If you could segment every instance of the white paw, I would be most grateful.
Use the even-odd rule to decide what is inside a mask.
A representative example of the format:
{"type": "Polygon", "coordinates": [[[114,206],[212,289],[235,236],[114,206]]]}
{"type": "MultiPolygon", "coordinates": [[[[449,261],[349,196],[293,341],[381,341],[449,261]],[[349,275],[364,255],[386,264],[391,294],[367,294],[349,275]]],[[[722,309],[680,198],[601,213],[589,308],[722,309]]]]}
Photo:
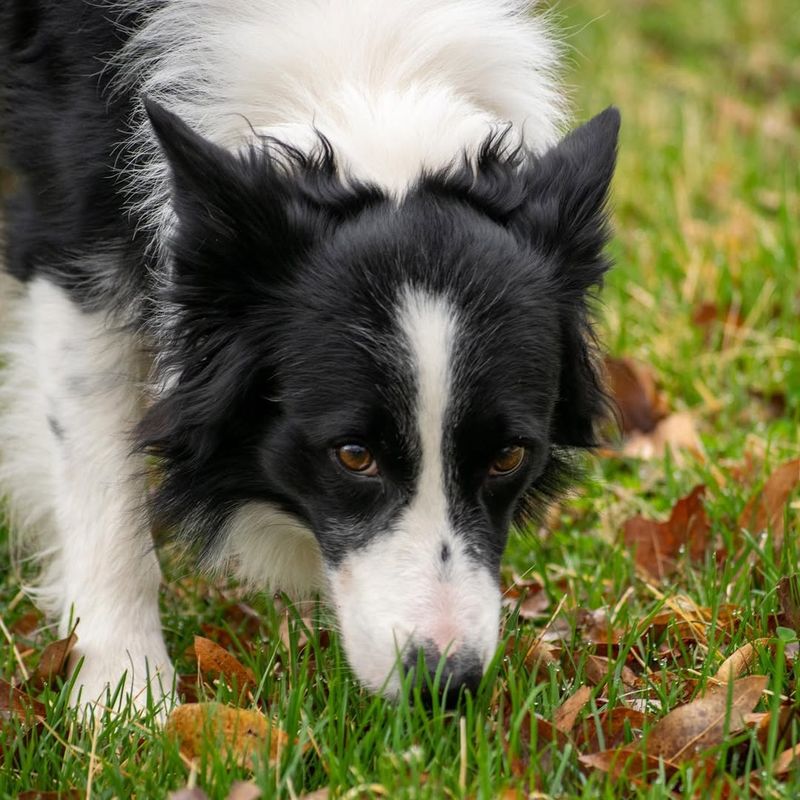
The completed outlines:
{"type": "Polygon", "coordinates": [[[135,710],[145,712],[151,711],[163,722],[175,703],[175,671],[161,641],[147,649],[132,651],[119,642],[85,643],[80,641],[70,655],[69,668],[75,679],[70,696],[71,705],[85,708],[99,718],[106,708],[118,714],[130,704],[135,710]]]}

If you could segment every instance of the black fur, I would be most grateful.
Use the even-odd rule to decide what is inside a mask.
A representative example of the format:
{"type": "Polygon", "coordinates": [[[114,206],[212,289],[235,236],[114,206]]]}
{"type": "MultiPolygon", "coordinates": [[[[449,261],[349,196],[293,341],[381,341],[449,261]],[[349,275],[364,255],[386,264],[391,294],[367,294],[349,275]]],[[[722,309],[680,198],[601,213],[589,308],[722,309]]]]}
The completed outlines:
{"type": "Polygon", "coordinates": [[[412,426],[414,377],[398,345],[396,307],[407,287],[446,297],[462,324],[447,445],[450,461],[448,488],[459,529],[466,530],[473,553],[497,567],[511,520],[523,521],[563,487],[575,449],[594,446],[594,426],[606,406],[597,369],[589,303],[609,264],[603,252],[609,233],[605,204],[615,160],[619,113],[609,108],[540,158],[509,147],[503,134],[486,141],[475,166],[465,163],[423,177],[398,204],[378,188],[341,177],[331,147],[323,137],[310,155],[269,139],[236,156],[204,140],[166,110],[148,102],[146,108],[172,171],[177,229],[169,245],[169,281],[152,282],[166,267],[149,260],[150,244],[139,232],[141,220],[128,213],[116,169],[130,154],[121,147],[136,97],[108,92],[114,69],[103,67],[131,19],[108,25],[109,8],[71,0],[15,0],[2,12],[7,153],[22,182],[8,206],[8,269],[23,282],[39,274],[63,286],[84,309],[129,310],[145,335],[156,331],[157,363],[171,379],[138,428],[138,447],[160,458],[164,476],[153,502],[153,516],[211,552],[232,512],[251,499],[273,502],[312,527],[327,561],[337,564],[348,550],[372,540],[410,500],[419,467],[420,445],[412,426]],[[382,462],[381,481],[353,478],[331,460],[331,446],[346,438],[367,442],[382,462]],[[486,469],[497,449],[510,441],[523,443],[529,452],[524,467],[508,479],[489,480],[486,469]],[[348,522],[353,531],[344,542],[335,521],[348,522]]]}
{"type": "Polygon", "coordinates": [[[4,261],[9,272],[23,282],[41,274],[66,289],[86,309],[113,307],[138,314],[143,298],[150,295],[148,275],[151,267],[145,255],[146,242],[136,234],[137,222],[125,212],[125,199],[117,178],[120,138],[129,126],[133,97],[125,90],[112,95],[110,88],[116,72],[105,63],[123,44],[123,31],[135,26],[136,20],[101,4],[69,0],[5,0],[0,8],[0,114],[3,122],[5,155],[17,177],[17,188],[6,200],[5,215],[10,226],[4,261]]]}
{"type": "Polygon", "coordinates": [[[509,521],[533,513],[563,485],[571,460],[567,449],[594,445],[594,424],[605,403],[593,356],[586,292],[599,284],[608,264],[602,253],[608,234],[604,203],[614,161],[618,113],[609,109],[540,160],[507,153],[502,138],[486,145],[479,164],[424,177],[398,206],[375,187],[340,180],[327,142],[310,157],[273,142],[236,157],[202,140],[171,114],[151,104],[149,112],[174,171],[175,205],[181,223],[173,242],[174,276],[164,298],[176,314],[175,334],[166,364],[180,376],[171,392],[154,406],[139,429],[143,445],[163,460],[166,475],[155,503],[159,513],[171,526],[189,518],[191,536],[209,549],[228,514],[247,500],[269,500],[305,520],[318,534],[326,557],[334,563],[361,540],[367,541],[411,498],[418,444],[398,423],[412,417],[413,378],[397,359],[394,309],[398,291],[408,285],[449,297],[465,327],[456,394],[465,410],[454,423],[455,493],[460,495],[460,527],[474,532],[475,548],[499,563],[509,521]],[[329,460],[330,441],[346,433],[379,451],[385,478],[380,490],[341,472],[329,460]],[[528,468],[510,482],[485,485],[485,469],[499,443],[522,437],[531,451],[528,468]],[[357,515],[362,536],[349,536],[346,549],[327,529],[330,519],[346,519],[357,515]]]}

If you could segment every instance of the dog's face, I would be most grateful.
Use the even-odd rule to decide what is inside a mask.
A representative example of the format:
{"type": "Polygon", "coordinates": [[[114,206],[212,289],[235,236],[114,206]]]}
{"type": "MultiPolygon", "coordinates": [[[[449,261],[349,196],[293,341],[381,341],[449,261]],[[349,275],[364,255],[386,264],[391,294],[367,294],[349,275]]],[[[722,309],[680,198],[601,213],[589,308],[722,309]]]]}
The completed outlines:
{"type": "Polygon", "coordinates": [[[149,109],[175,178],[174,203],[179,223],[174,248],[174,280],[168,299],[180,310],[171,365],[176,375],[172,389],[151,411],[142,427],[144,443],[165,459],[166,478],[159,499],[161,513],[174,522],[189,519],[208,544],[237,506],[252,500],[274,502],[314,531],[349,659],[359,678],[375,691],[396,692],[400,661],[410,666],[422,649],[429,664],[447,653],[450,677],[473,686],[496,650],[500,604],[499,567],[510,524],[535,512],[562,482],[570,448],[589,446],[603,399],[593,364],[585,296],[607,267],[601,252],[607,236],[604,205],[614,162],[618,115],[606,111],[539,160],[504,155],[501,139],[484,149],[476,165],[425,177],[397,203],[373,187],[342,184],[329,153],[314,162],[283,149],[279,158],[259,152],[235,158],[200,139],[162,109],[149,109]]]}

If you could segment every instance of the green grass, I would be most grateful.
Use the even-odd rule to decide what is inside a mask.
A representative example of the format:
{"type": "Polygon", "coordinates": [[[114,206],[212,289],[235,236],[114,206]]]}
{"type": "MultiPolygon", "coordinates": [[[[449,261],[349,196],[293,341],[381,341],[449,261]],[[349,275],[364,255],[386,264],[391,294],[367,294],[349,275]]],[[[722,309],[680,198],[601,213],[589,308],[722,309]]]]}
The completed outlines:
{"type": "MultiPolygon", "coordinates": [[[[800,455],[800,170],[800,13],[794,0],[748,3],[731,0],[582,0],[560,4],[556,10],[571,49],[568,77],[581,119],[614,102],[623,112],[623,132],[615,190],[617,266],[604,291],[600,329],[610,351],[652,363],[673,408],[696,413],[705,457],[658,461],[592,460],[587,481],[551,516],[549,532],[528,531],[514,538],[506,558],[508,569],[537,579],[573,626],[550,666],[525,664],[526,648],[547,622],[507,621],[505,637],[517,640],[496,662],[476,697],[455,714],[370,697],[352,682],[335,632],[323,648],[317,631],[303,652],[287,653],[279,637],[280,615],[268,597],[247,598],[260,620],[243,624],[237,590],[182,576],[168,563],[162,610],[169,648],[183,673],[194,669],[184,652],[204,623],[218,641],[230,633],[230,649],[262,679],[255,699],[299,745],[285,748],[277,764],[259,761],[252,776],[268,796],[294,797],[324,786],[343,797],[470,797],[527,796],[528,790],[558,797],[665,797],[672,791],[705,797],[748,796],[746,776],[761,775],[763,796],[800,796],[800,770],[774,781],[768,771],[778,752],[800,741],[797,720],[780,743],[774,731],[762,746],[751,731],[731,736],[715,751],[709,772],[687,766],[644,787],[582,768],[575,747],[539,742],[532,746],[531,714],[550,721],[557,706],[587,680],[591,655],[609,655],[612,678],[596,687],[582,717],[588,730],[606,707],[619,707],[634,699],[620,681],[621,667],[640,659],[648,665],[639,694],[654,720],[702,689],[725,657],[747,641],[774,635],[778,579],[797,570],[798,494],[787,511],[787,535],[778,554],[767,541],[742,534],[735,522],[754,488],[782,461],[800,455]],[[713,527],[713,549],[700,564],[683,563],[676,577],[663,585],[642,578],[620,541],[621,522],[637,512],[659,517],[699,482],[707,485],[706,508],[713,527]],[[680,640],[675,622],[665,630],[649,628],[646,621],[681,595],[709,610],[712,620],[700,641],[680,640]],[[691,319],[701,301],[738,309],[744,325],[700,329],[691,319]],[[619,641],[611,647],[595,643],[576,611],[606,608],[619,641]],[[786,410],[775,418],[752,391],[784,393],[786,410]],[[758,464],[750,486],[730,470],[748,452],[758,464]],[[725,618],[731,606],[739,610],[734,624],[725,618]]],[[[214,744],[191,770],[176,746],[152,720],[115,717],[96,730],[82,726],[64,704],[65,692],[46,691],[47,723],[31,731],[18,722],[3,721],[0,796],[14,796],[25,789],[76,790],[91,796],[157,798],[194,780],[212,797],[224,797],[233,781],[250,776],[214,744]]],[[[783,695],[795,706],[799,666],[776,645],[760,647],[752,672],[770,675],[770,690],[758,709],[767,711],[783,695]]],[[[9,630],[32,606],[19,596],[19,577],[8,569],[0,585],[0,616],[9,630]]],[[[4,637],[0,638],[0,674],[19,677],[15,651],[4,637]]],[[[17,653],[39,650],[48,633],[35,640],[16,635],[17,653]]],[[[235,699],[223,686],[217,695],[226,702],[235,699]]]]}

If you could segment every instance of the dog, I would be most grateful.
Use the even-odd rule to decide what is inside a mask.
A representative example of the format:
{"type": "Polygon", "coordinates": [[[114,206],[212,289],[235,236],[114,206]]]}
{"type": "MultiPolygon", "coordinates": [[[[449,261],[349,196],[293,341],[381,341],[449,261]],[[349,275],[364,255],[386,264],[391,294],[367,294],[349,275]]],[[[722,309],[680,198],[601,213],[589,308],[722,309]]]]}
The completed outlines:
{"type": "Polygon", "coordinates": [[[1,22],[5,151],[17,182],[5,208],[5,267],[14,280],[2,350],[2,484],[11,509],[15,548],[42,562],[33,595],[65,634],[78,619],[73,703],[95,702],[121,681],[133,703],[172,702],[175,677],[158,618],[161,573],[150,530],[156,525],[190,547],[202,569],[233,574],[248,587],[298,596],[322,591],[333,608],[355,678],[371,691],[397,697],[406,668],[440,669],[441,685],[474,691],[497,650],[501,597],[498,571],[510,528],[536,518],[572,478],[578,452],[593,447],[606,406],[592,325],[592,300],[609,266],[607,201],[616,157],[620,113],[611,107],[565,136],[566,106],[558,81],[559,47],[546,19],[514,0],[6,0],[1,22]],[[158,481],[148,483],[148,463],[157,465],[158,481]]]}

